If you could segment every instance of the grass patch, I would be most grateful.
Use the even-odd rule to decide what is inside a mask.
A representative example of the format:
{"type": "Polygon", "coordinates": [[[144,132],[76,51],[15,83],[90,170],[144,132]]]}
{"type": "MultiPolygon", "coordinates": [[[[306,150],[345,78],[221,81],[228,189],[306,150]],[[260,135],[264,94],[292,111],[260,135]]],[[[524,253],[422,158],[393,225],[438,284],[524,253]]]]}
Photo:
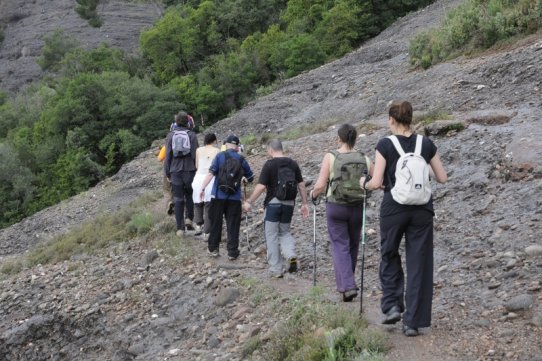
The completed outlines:
{"type": "Polygon", "coordinates": [[[156,193],[147,194],[114,213],[103,214],[73,230],[31,250],[26,254],[11,260],[2,265],[0,272],[4,274],[12,274],[20,272],[24,267],[32,267],[39,264],[57,263],[68,259],[77,254],[95,254],[101,250],[113,244],[126,241],[136,236],[143,236],[149,234],[153,228],[156,220],[145,208],[162,194],[156,193]]]}
{"type": "Polygon", "coordinates": [[[269,340],[264,341],[258,338],[252,339],[245,345],[243,352],[246,357],[257,350],[271,361],[278,360],[323,361],[356,360],[375,361],[384,360],[385,353],[388,349],[386,337],[382,333],[367,330],[367,321],[352,314],[352,310],[326,300],[322,288],[315,288],[306,296],[286,301],[282,300],[281,313],[287,315],[287,319],[280,323],[271,334],[269,340]]]}
{"type": "Polygon", "coordinates": [[[542,28],[542,0],[468,0],[448,13],[440,27],[420,34],[411,41],[409,51],[411,64],[425,69],[435,64],[442,62],[459,55],[479,51],[521,36],[525,36],[536,32],[542,28]]]}
{"type": "Polygon", "coordinates": [[[263,134],[260,138],[260,144],[268,144],[266,143],[273,139],[278,139],[282,141],[295,140],[307,136],[320,133],[327,131],[330,126],[335,125],[341,121],[338,119],[329,119],[324,121],[308,124],[301,125],[301,126],[289,129],[283,133],[267,133],[263,134]]]}
{"type": "Polygon", "coordinates": [[[413,124],[417,124],[421,123],[425,125],[431,124],[437,120],[450,120],[454,117],[446,110],[438,108],[440,109],[435,109],[415,115],[413,118],[413,124]]]}

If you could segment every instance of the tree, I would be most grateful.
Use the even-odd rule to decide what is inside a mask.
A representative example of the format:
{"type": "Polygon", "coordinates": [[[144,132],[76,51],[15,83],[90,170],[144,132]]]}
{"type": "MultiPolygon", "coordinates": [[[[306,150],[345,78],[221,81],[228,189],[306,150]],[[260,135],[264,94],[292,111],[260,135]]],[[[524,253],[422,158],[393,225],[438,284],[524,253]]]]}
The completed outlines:
{"type": "Polygon", "coordinates": [[[29,203],[33,200],[33,196],[35,189],[33,185],[34,176],[30,170],[22,165],[13,149],[6,143],[0,143],[0,228],[22,219],[26,212],[29,203]]]}

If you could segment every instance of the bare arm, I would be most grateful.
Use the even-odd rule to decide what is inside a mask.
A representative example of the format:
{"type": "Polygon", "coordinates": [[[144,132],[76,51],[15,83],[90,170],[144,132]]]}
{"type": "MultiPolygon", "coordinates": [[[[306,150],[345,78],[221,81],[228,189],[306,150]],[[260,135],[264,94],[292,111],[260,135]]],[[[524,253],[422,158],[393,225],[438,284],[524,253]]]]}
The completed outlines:
{"type": "Polygon", "coordinates": [[[327,153],[324,157],[322,163],[319,175],[317,180],[311,193],[313,198],[317,198],[326,188],[328,181],[330,172],[330,168],[331,154],[327,153]]]}
{"type": "MultiPolygon", "coordinates": [[[[375,164],[372,168],[373,170],[371,175],[372,179],[365,184],[365,188],[369,190],[373,190],[377,189],[382,188],[384,173],[386,165],[386,160],[377,149],[375,156],[375,164]]],[[[362,189],[365,181],[365,177],[360,178],[360,185],[362,189]]]]}
{"type": "Polygon", "coordinates": [[[205,188],[209,185],[210,181],[213,179],[214,175],[210,172],[209,172],[204,179],[202,185],[200,196],[201,201],[205,200],[204,199],[205,192],[205,188]]]}
{"type": "Polygon", "coordinates": [[[245,200],[243,204],[243,208],[246,212],[250,212],[251,208],[253,202],[258,199],[258,198],[262,193],[266,191],[267,187],[265,185],[258,183],[255,188],[251,195],[245,200]]]}
{"type": "Polygon", "coordinates": [[[440,158],[438,154],[434,154],[436,155],[431,159],[430,164],[430,168],[433,172],[434,174],[434,178],[440,183],[446,183],[448,179],[447,173],[444,168],[440,158]]]}
{"type": "Polygon", "coordinates": [[[309,213],[309,211],[307,203],[307,196],[306,187],[304,182],[299,182],[298,185],[299,192],[301,196],[302,200],[302,205],[300,209],[301,214],[304,218],[308,217],[309,213]]]}

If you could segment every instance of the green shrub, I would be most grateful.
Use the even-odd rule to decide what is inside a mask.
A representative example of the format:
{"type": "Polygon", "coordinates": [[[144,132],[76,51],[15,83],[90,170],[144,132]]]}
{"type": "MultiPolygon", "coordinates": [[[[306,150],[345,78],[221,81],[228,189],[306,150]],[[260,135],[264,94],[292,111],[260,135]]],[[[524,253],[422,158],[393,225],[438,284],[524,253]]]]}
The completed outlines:
{"type": "Polygon", "coordinates": [[[37,62],[43,70],[50,70],[54,71],[60,69],[60,63],[66,54],[74,49],[78,46],[78,42],[72,37],[67,35],[61,30],[56,30],[52,35],[45,37],[45,43],[42,49],[42,53],[37,62]]]}
{"type": "Polygon", "coordinates": [[[388,348],[387,342],[384,335],[375,331],[368,331],[366,321],[359,317],[353,317],[351,310],[326,300],[325,295],[316,292],[311,295],[291,301],[286,305],[281,305],[281,312],[287,316],[286,320],[279,324],[271,334],[269,341],[264,344],[254,340],[245,347],[244,354],[249,354],[256,349],[261,349],[267,360],[300,360],[307,361],[334,360],[381,360],[388,348]]]}
{"type": "Polygon", "coordinates": [[[520,35],[527,35],[535,32],[542,28],[542,0],[469,0],[448,13],[440,27],[420,34],[411,41],[409,51],[411,64],[426,69],[432,65],[446,60],[460,54],[489,48],[499,43],[520,35]]]}
{"type": "Polygon", "coordinates": [[[97,7],[100,0],[76,0],[78,5],[75,10],[79,14],[82,19],[88,20],[89,25],[93,27],[101,27],[102,21],[97,12],[97,7]]]}
{"type": "Polygon", "coordinates": [[[128,231],[134,234],[138,235],[142,235],[147,233],[153,228],[155,221],[153,216],[150,212],[146,211],[142,211],[142,212],[132,215],[131,219],[127,226],[128,231]]]}
{"type": "Polygon", "coordinates": [[[4,32],[3,26],[1,24],[0,27],[0,47],[5,37],[4,32]]]}

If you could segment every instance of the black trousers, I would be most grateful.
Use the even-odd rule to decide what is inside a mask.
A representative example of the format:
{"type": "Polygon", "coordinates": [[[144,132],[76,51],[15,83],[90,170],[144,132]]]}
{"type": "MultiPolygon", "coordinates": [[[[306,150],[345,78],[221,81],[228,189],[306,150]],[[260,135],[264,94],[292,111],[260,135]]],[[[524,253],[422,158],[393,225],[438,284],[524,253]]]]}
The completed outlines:
{"type": "Polygon", "coordinates": [[[181,229],[184,230],[184,221],[185,217],[191,220],[194,218],[194,202],[192,199],[192,182],[197,171],[182,171],[180,172],[171,174],[171,188],[173,192],[173,201],[175,204],[175,221],[177,224],[177,230],[181,229]],[[184,211],[186,206],[186,215],[184,211]]]}
{"type": "Polygon", "coordinates": [[[381,301],[381,308],[384,313],[396,304],[404,311],[403,324],[415,328],[430,327],[433,290],[433,215],[429,210],[420,209],[384,217],[380,219],[381,247],[380,280],[383,293],[381,301]],[[407,282],[405,294],[405,283],[399,247],[403,234],[405,238],[407,282]]]}
{"type": "Polygon", "coordinates": [[[226,218],[227,233],[227,248],[228,256],[235,257],[239,257],[239,234],[242,211],[241,200],[224,200],[212,198],[209,211],[209,215],[211,226],[208,241],[208,247],[209,251],[218,250],[222,232],[223,216],[226,218]]]}
{"type": "Polygon", "coordinates": [[[191,185],[196,171],[183,171],[176,173],[172,173],[172,188],[177,229],[178,230],[185,230],[185,218],[192,220],[194,216],[194,206],[192,196],[193,191],[191,185]],[[185,213],[185,207],[186,209],[186,216],[185,213]]]}

